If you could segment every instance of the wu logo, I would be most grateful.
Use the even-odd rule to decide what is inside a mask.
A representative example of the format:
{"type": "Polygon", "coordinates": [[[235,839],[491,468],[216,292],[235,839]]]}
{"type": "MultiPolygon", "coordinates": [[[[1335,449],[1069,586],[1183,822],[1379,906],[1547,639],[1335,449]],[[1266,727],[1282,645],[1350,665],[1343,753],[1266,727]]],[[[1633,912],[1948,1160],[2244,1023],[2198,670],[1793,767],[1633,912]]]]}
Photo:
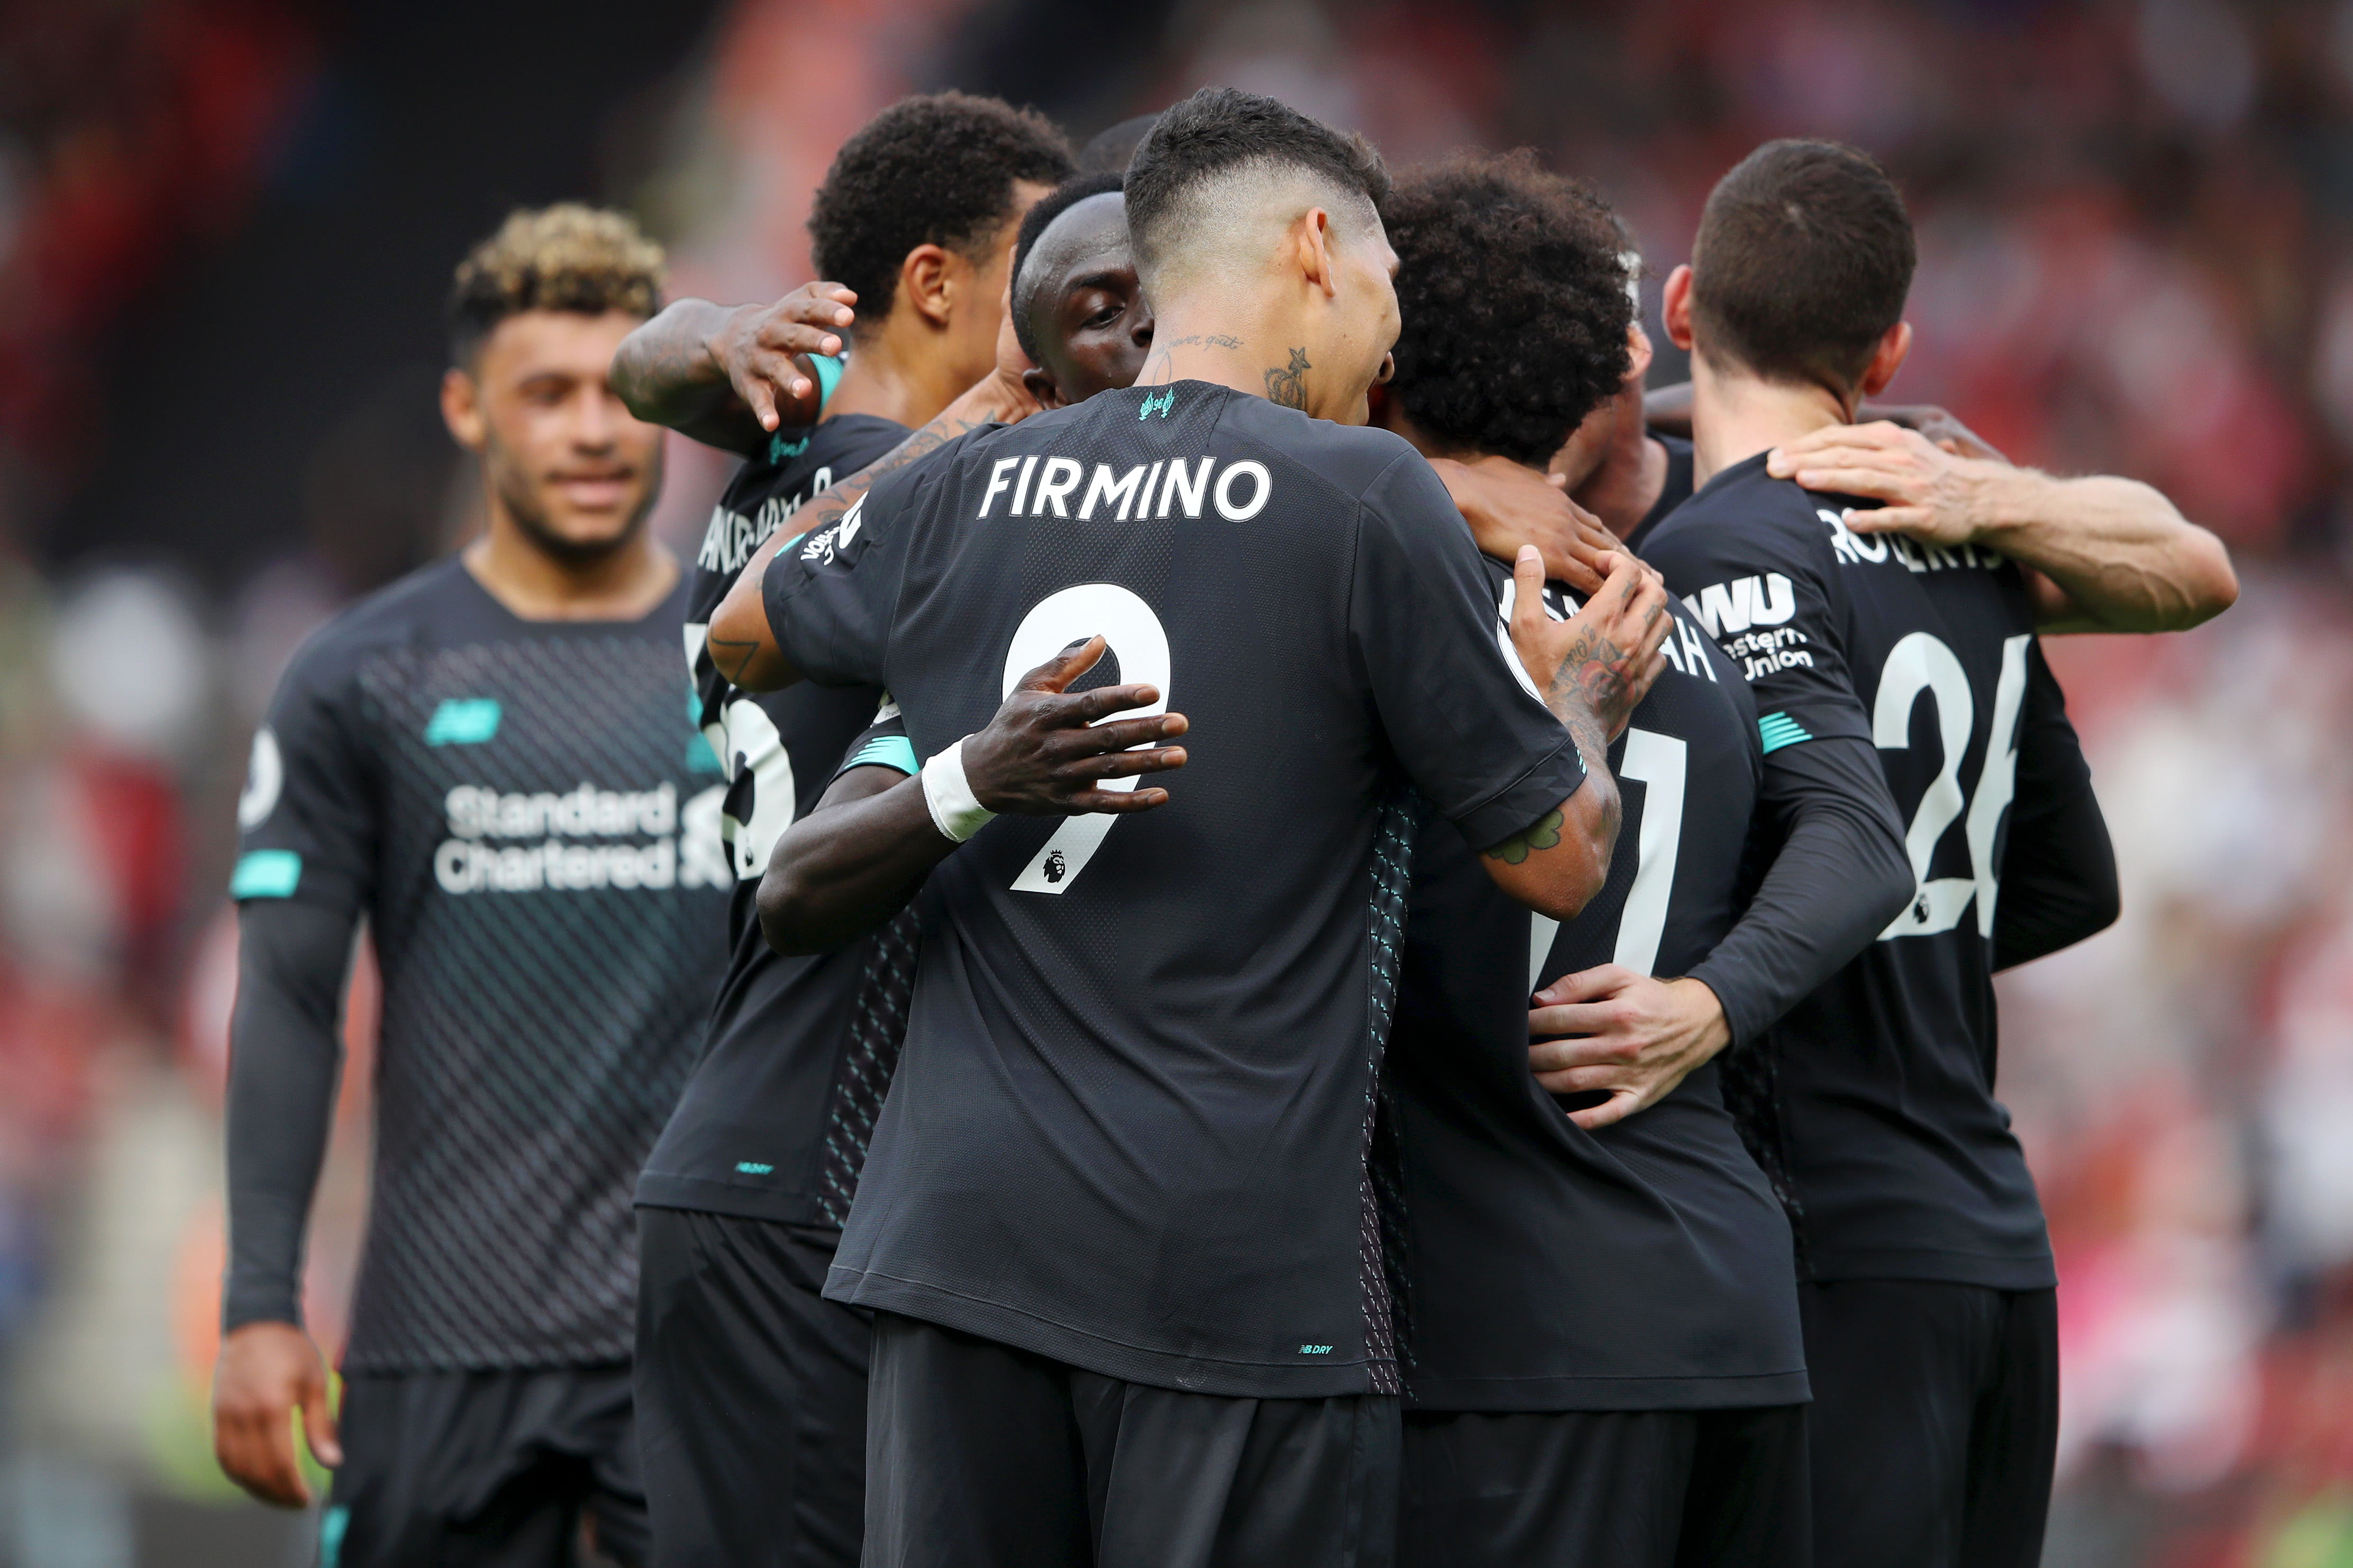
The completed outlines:
{"type": "Polygon", "coordinates": [[[1139,408],[1139,421],[1147,418],[1156,413],[1165,419],[1173,408],[1174,401],[1174,389],[1172,385],[1156,394],[1147,393],[1139,408]]]}

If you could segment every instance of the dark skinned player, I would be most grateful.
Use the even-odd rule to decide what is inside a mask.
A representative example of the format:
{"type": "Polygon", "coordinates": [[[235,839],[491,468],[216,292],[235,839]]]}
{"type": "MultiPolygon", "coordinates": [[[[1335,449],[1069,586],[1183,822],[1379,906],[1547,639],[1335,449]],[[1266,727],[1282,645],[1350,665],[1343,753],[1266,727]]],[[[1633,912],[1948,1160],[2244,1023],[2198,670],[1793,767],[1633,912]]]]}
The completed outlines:
{"type": "Polygon", "coordinates": [[[516,215],[459,268],[441,407],[454,438],[481,456],[488,528],[481,540],[343,611],[297,652],[256,741],[233,893],[239,902],[240,972],[227,1103],[230,1256],[215,1398],[216,1447],[230,1477],[269,1502],[306,1501],[290,1444],[290,1411],[299,1403],[312,1450],[336,1471],[319,1536],[324,1564],[569,1564],[585,1521],[605,1557],[642,1564],[648,1542],[628,1364],[637,1268],[628,1192],[693,1063],[720,963],[726,872],[709,753],[680,711],[676,657],[687,592],[677,564],[643,529],[659,486],[661,431],[630,417],[607,381],[613,349],[659,304],[661,254],[620,215],[563,207],[516,215]],[[300,1327],[302,1235],[334,1098],[344,981],[361,918],[370,924],[385,979],[371,1207],[336,1429],[318,1352],[300,1327]]]}
{"type": "Polygon", "coordinates": [[[728,684],[703,626],[760,542],[803,531],[798,513],[812,496],[894,450],[976,383],[1018,399],[993,376],[1011,240],[1027,210],[1069,167],[1060,133],[1040,119],[993,100],[944,92],[892,105],[844,144],[814,203],[810,225],[817,262],[831,279],[767,309],[730,310],[683,300],[630,337],[616,358],[617,384],[650,416],[748,456],[714,510],[691,584],[688,644],[701,725],[727,771],[724,826],[735,878],[727,929],[733,961],[710,1020],[706,1050],[637,1186],[644,1258],[637,1345],[639,1407],[656,1564],[672,1568],[772,1560],[852,1563],[860,1552],[868,1321],[864,1315],[818,1296],[897,1053],[913,956],[911,930],[889,929],[832,952],[786,960],[759,940],[752,900],[776,837],[817,796],[882,698],[879,689],[802,689],[756,698],[728,684]],[[847,368],[822,353],[855,342],[847,368]],[[818,397],[821,417],[787,426],[818,397]]]}

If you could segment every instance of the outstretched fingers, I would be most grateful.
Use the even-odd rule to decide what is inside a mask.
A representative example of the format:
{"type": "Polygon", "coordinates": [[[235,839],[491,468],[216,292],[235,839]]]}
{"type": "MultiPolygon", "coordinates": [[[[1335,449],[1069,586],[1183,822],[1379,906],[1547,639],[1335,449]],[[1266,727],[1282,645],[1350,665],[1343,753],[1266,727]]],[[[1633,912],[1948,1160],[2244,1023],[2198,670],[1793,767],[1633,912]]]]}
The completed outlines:
{"type": "Polygon", "coordinates": [[[1062,692],[1074,681],[1095,666],[1108,647],[1107,638],[1098,635],[1072,642],[1045,662],[1027,672],[1016,685],[1015,691],[1062,692]]]}

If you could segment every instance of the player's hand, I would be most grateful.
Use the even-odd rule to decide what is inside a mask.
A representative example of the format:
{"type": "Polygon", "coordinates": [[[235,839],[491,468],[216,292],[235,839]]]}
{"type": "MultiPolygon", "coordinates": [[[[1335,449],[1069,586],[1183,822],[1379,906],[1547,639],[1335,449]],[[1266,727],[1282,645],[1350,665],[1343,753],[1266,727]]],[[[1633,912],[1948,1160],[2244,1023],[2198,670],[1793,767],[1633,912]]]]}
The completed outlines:
{"type": "Polygon", "coordinates": [[[1521,544],[1535,545],[1542,554],[1546,576],[1588,595],[1601,588],[1609,555],[1620,547],[1603,524],[1566,495],[1566,476],[1541,475],[1508,458],[1491,455],[1470,462],[1439,458],[1430,463],[1484,552],[1499,560],[1514,560],[1521,544]]]}
{"type": "Polygon", "coordinates": [[[1850,509],[1843,514],[1847,527],[1859,533],[1902,532],[1928,543],[1948,546],[1969,542],[2000,521],[1994,505],[2003,480],[2016,477],[2016,470],[2001,461],[1963,456],[1936,443],[1923,433],[1883,420],[1865,425],[1826,426],[1768,453],[1767,470],[1774,478],[1792,479],[1808,489],[1877,500],[1884,503],[1880,509],[1850,509]]]}
{"type": "Polygon", "coordinates": [[[1152,745],[1185,734],[1189,723],[1180,712],[1098,723],[1111,714],[1148,705],[1159,699],[1158,689],[1144,683],[1104,687],[1072,695],[1066,689],[1098,662],[1109,645],[1100,635],[1071,645],[1022,678],[987,727],[965,740],[961,754],[968,784],[979,804],[997,813],[1040,816],[1141,812],[1168,800],[1166,789],[1106,790],[1098,786],[1103,779],[1166,772],[1182,767],[1188,758],[1183,748],[1152,745]]]}
{"type": "Polygon", "coordinates": [[[259,1321],[244,1324],[224,1338],[216,1365],[213,1394],[214,1437],[216,1458],[227,1476],[262,1502],[291,1509],[303,1508],[311,1500],[293,1448],[292,1415],[299,1407],[311,1452],[320,1464],[332,1468],[343,1462],[334,1415],[330,1408],[326,1370],[318,1348],[301,1328],[283,1322],[259,1321]]]}
{"type": "Polygon", "coordinates": [[[1535,547],[1523,546],[1514,566],[1515,595],[1510,630],[1518,655],[1547,704],[1567,723],[1575,710],[1588,714],[1601,727],[1605,743],[1615,740],[1665,666],[1662,646],[1672,626],[1661,574],[1632,555],[1620,551],[1603,557],[1607,578],[1575,616],[1555,622],[1546,611],[1541,592],[1546,570],[1535,547]]]}
{"type": "Polygon", "coordinates": [[[840,334],[854,320],[855,292],[837,283],[812,281],[768,306],[748,306],[733,311],[706,344],[707,351],[765,430],[776,431],[785,412],[794,413],[797,424],[814,423],[818,409],[816,384],[799,368],[796,356],[840,353],[844,341],[840,334]]]}
{"type": "Polygon", "coordinates": [[[1704,982],[1687,978],[1663,982],[1611,963],[1565,976],[1536,994],[1529,1017],[1531,1067],[1540,1086],[1552,1093],[1603,1092],[1610,1097],[1602,1103],[1569,1113],[1572,1121],[1589,1131],[1623,1120],[1658,1101],[1725,1047],[1731,1037],[1719,1001],[1704,982]]]}

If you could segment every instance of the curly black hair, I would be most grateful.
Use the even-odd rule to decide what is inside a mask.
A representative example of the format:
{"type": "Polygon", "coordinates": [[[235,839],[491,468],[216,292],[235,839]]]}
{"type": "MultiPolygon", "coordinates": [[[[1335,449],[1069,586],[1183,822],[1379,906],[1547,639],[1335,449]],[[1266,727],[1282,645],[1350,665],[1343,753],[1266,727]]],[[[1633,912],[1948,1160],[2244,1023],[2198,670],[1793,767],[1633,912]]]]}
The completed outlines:
{"type": "Polygon", "coordinates": [[[1029,320],[1029,291],[1024,289],[1020,276],[1039,237],[1053,222],[1074,205],[1100,195],[1120,192],[1124,177],[1117,172],[1078,173],[1033,205],[1025,216],[1018,234],[1012,267],[1015,329],[1022,348],[1033,363],[1041,363],[1039,345],[1029,320]]]}
{"type": "Polygon", "coordinates": [[[1390,394],[1417,426],[1444,444],[1545,465],[1588,415],[1618,391],[1630,368],[1628,331],[1632,317],[1621,230],[1609,206],[1586,185],[1543,170],[1532,150],[1500,155],[1468,153],[1405,174],[1382,206],[1389,238],[1401,261],[1397,290],[1402,321],[1390,394]]]}
{"type": "Polygon", "coordinates": [[[1017,109],[997,99],[944,91],[904,99],[882,110],[843,144],[815,197],[808,223],[818,275],[856,290],[859,322],[870,326],[890,316],[901,266],[911,249],[934,243],[973,258],[1013,211],[1017,180],[1056,185],[1071,173],[1071,153],[1062,132],[1036,110],[1017,109]]]}

